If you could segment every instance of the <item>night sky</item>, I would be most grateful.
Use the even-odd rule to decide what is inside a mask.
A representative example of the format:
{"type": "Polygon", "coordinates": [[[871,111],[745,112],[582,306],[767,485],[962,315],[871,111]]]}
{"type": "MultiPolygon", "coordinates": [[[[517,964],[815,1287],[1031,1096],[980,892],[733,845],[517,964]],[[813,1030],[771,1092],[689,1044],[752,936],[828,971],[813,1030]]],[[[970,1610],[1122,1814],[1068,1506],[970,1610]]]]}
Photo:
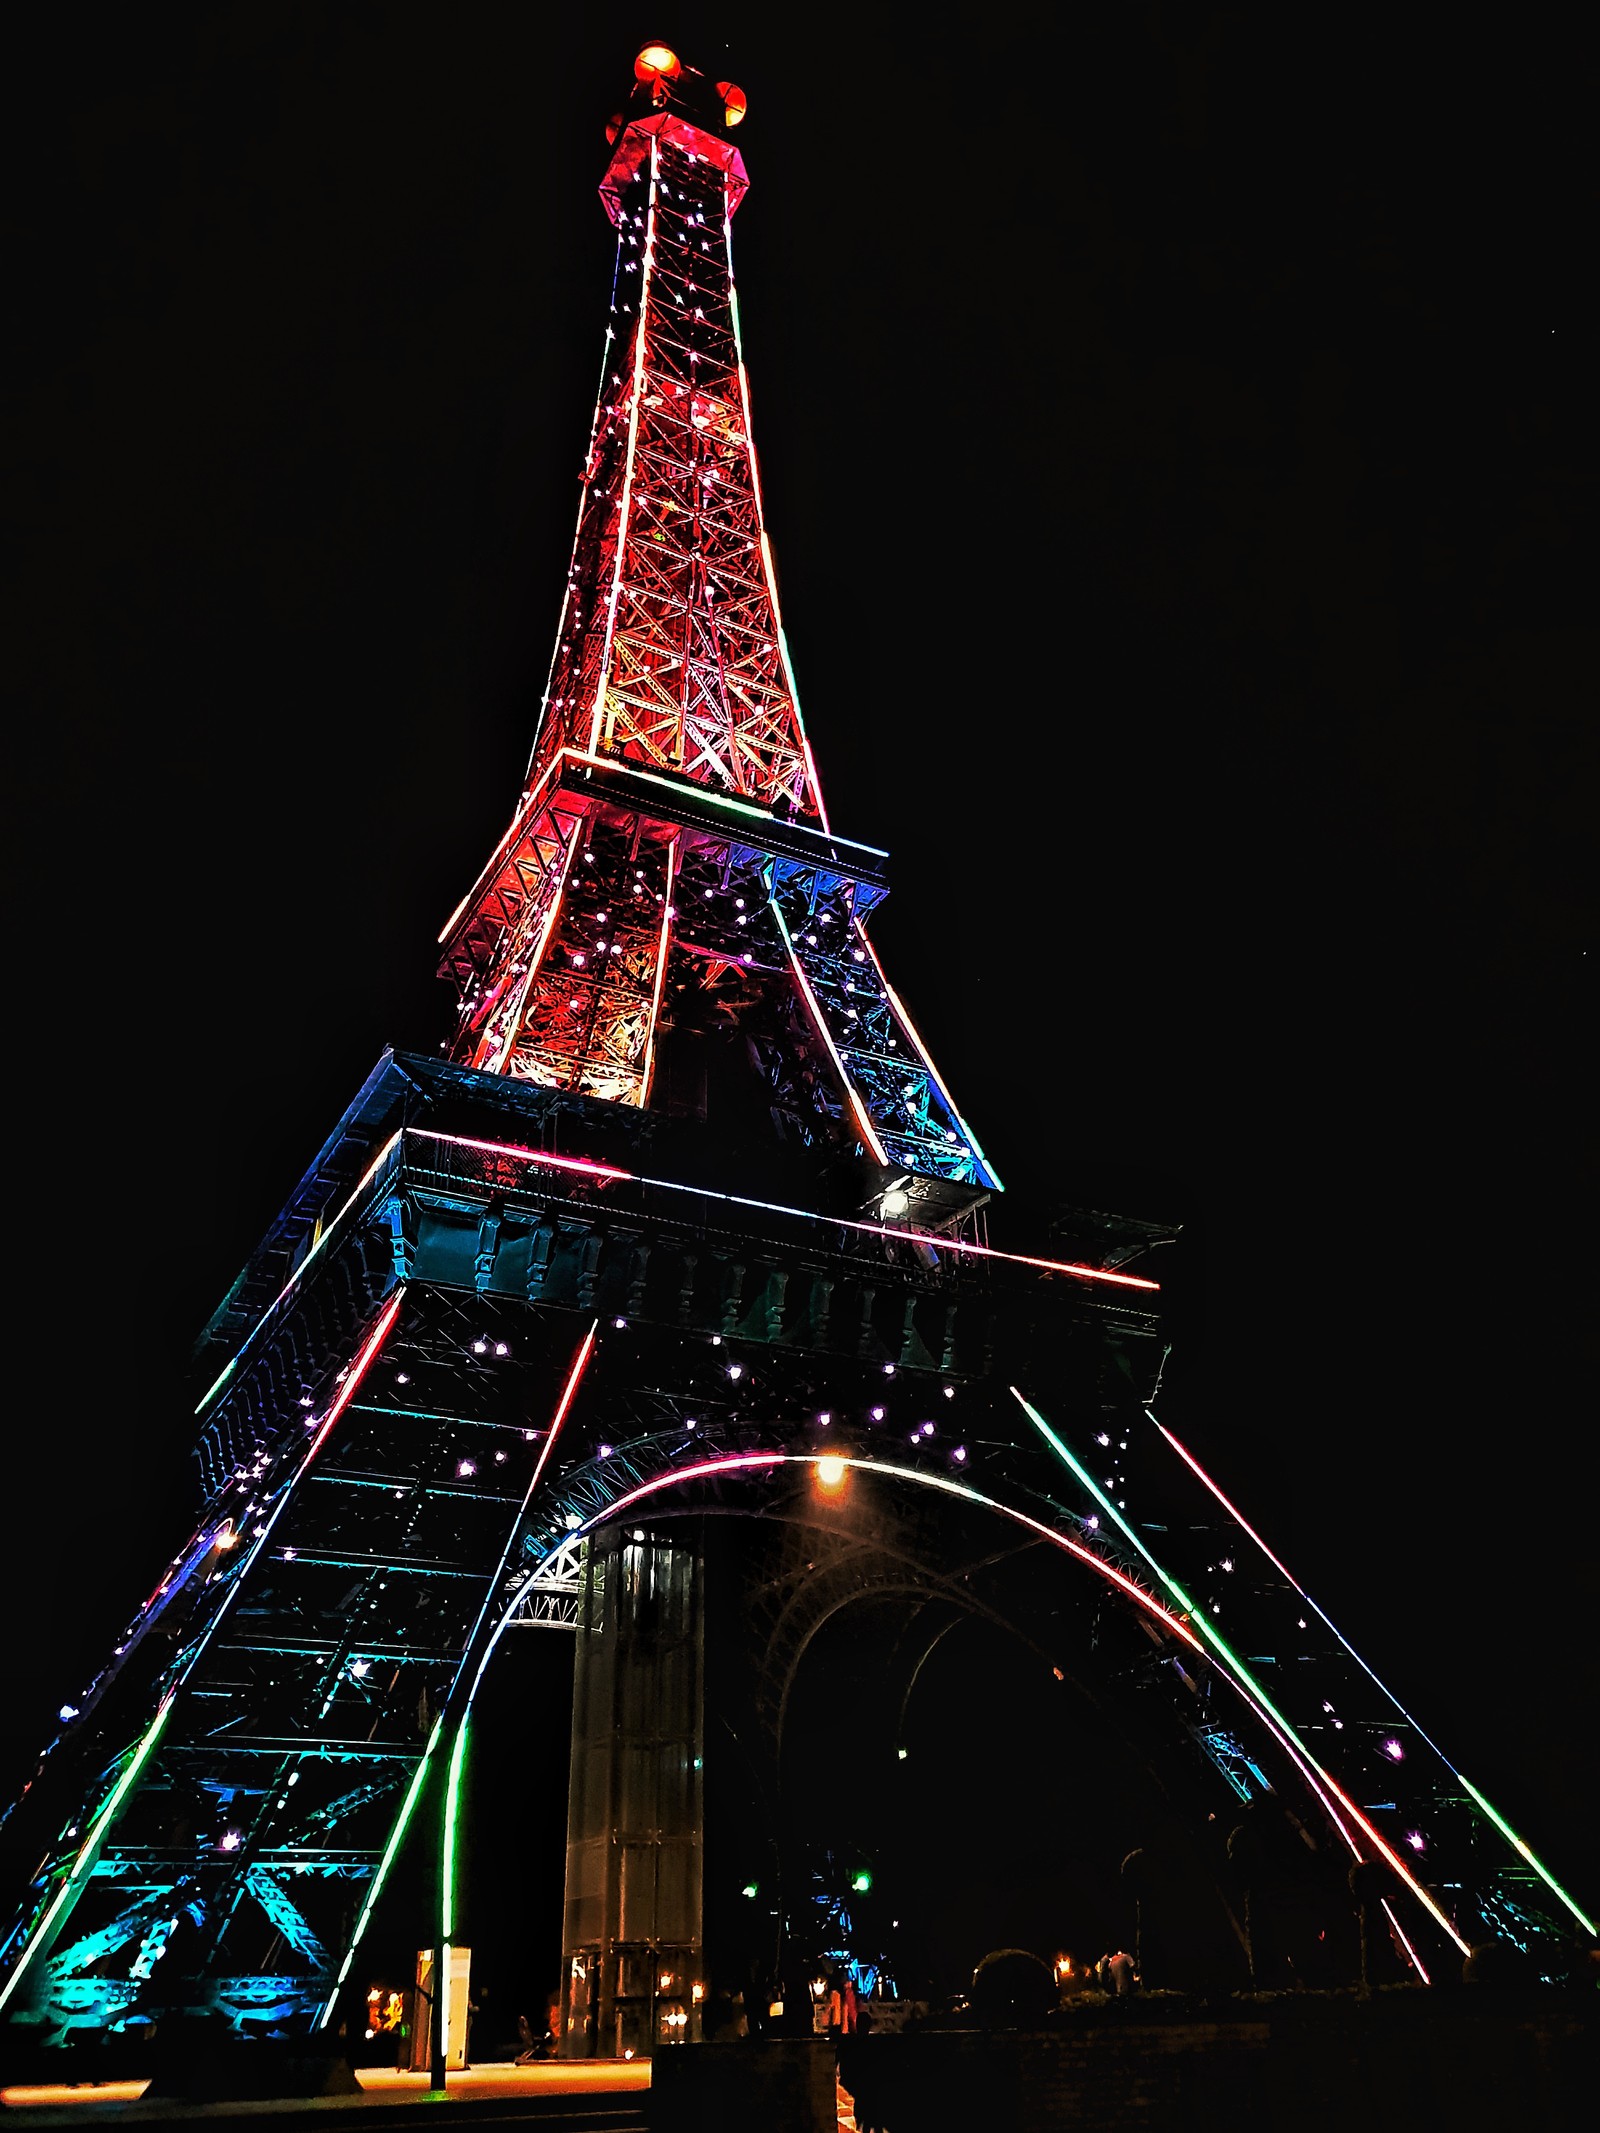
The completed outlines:
{"type": "Polygon", "coordinates": [[[20,692],[7,1149],[22,1260],[9,1291],[6,1790],[188,1528],[188,1344],[385,1044],[432,1050],[449,1026],[433,940],[509,819],[548,662],[599,361],[613,245],[595,190],[635,49],[655,34],[750,95],[735,252],[766,497],[800,690],[835,824],[894,851],[895,888],[874,937],[958,1099],[1009,1185],[993,1241],[1040,1237],[1057,1202],[1183,1222],[1160,1261],[1174,1341],[1161,1408],[1425,1725],[1582,1897],[1600,1898],[1592,1807],[1593,1361],[1582,1047],[1595,656],[1580,407],[1595,364],[1577,320],[1592,225],[1573,57],[1520,17],[1487,42],[1469,11],[987,8],[871,26],[809,8],[557,11],[492,5],[52,11],[9,56],[32,132],[13,329],[21,596],[7,635],[20,692]]]}

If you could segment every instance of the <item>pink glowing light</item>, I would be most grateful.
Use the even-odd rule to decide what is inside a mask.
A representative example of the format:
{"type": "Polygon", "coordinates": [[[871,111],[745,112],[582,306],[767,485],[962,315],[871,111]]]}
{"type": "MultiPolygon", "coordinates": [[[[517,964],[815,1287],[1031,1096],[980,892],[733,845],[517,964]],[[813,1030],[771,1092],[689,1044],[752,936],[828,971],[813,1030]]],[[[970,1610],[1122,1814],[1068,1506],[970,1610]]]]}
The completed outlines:
{"type": "Polygon", "coordinates": [[[399,1290],[391,1299],[358,1355],[320,1427],[307,1449],[300,1472],[310,1463],[351,1401],[382,1346],[400,1311],[404,1290],[399,1290]]]}
{"type": "Polygon", "coordinates": [[[420,1138],[448,1143],[495,1155],[501,1155],[554,1169],[593,1176],[608,1180],[629,1180],[634,1174],[621,1169],[587,1160],[560,1156],[515,1145],[499,1143],[415,1127],[405,1129],[420,1138]]]}

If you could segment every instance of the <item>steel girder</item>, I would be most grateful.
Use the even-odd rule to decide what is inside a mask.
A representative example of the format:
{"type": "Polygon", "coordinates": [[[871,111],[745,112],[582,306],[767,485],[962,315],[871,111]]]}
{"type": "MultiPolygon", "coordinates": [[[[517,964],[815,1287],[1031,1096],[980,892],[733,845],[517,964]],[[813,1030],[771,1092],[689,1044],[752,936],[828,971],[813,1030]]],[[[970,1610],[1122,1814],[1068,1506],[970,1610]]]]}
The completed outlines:
{"type": "Polygon", "coordinates": [[[1425,1895],[1468,1938],[1483,1921],[1559,1949],[1561,1924],[1500,1832],[1342,1646],[1334,1648],[1276,1571],[1250,1572],[1209,1505],[1203,1521],[1182,1498],[1194,1477],[1141,1415],[1133,1378],[1104,1368],[1108,1332],[1156,1365],[1148,1302],[1102,1303],[1092,1281],[997,1261],[930,1268],[892,1237],[828,1235],[829,1224],[607,1173],[591,1179],[517,1145],[414,1128],[397,1135],[287,1297],[269,1306],[206,1409],[202,1448],[209,1549],[166,1618],[177,1638],[166,1663],[123,1672],[86,1727],[85,1779],[67,1796],[9,1955],[32,1966],[22,2001],[54,2033],[167,2007],[232,2009],[239,2020],[311,2022],[329,2008],[447,1731],[460,1725],[501,1624],[562,1617],[579,1541],[610,1519],[726,1504],[760,1511],[829,1452],[860,1462],[874,1489],[927,1495],[927,1517],[998,1515],[1069,1554],[1144,1624],[1145,1673],[1233,1789],[1300,1787],[1302,1812],[1365,1859],[1386,1829],[1427,1838],[1395,1917],[1429,1963],[1439,1954],[1437,1918],[1412,1914],[1425,1895]],[[1223,1625],[1256,1610],[1240,1667],[1200,1647],[1165,1577],[1188,1578],[1223,1625]],[[1070,1461],[1034,1428],[994,1368],[1000,1360],[1035,1393],[1070,1461]],[[1270,1711],[1243,1685],[1276,1662],[1270,1711]],[[1139,1429],[1166,1461],[1133,1467],[1139,1429]],[[570,1374],[584,1328],[593,1328],[581,1381],[570,1374]]]}

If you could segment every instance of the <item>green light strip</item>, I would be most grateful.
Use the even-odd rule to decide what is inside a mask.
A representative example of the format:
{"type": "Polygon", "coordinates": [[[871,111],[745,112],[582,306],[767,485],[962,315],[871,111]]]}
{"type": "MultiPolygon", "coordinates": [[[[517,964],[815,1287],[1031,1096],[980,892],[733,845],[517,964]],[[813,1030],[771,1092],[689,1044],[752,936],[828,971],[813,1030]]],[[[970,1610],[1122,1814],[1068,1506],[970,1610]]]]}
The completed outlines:
{"type": "Polygon", "coordinates": [[[442,1723],[436,1722],[415,1772],[376,1873],[367,1899],[359,1917],[329,1998],[317,2023],[318,2030],[325,2028],[332,2015],[340,1991],[350,1970],[369,1921],[417,1804],[439,1739],[442,1723]]]}
{"type": "Polygon", "coordinates": [[[1470,1945],[1462,1939],[1434,1899],[1360,1812],[1344,1790],[1310,1752],[1289,1720],[1282,1714],[1200,1607],[1162,1567],[1132,1526],[1035,1407],[1014,1386],[1009,1389],[1044,1438],[1154,1572],[1191,1621],[1222,1658],[1235,1679],[1247,1689],[1251,1697],[1358,1822],[1367,1835],[1464,1955],[1470,1953],[1470,1945]]]}
{"type": "Polygon", "coordinates": [[[1458,1770],[1456,1777],[1496,1828],[1508,1841],[1521,1859],[1531,1867],[1592,1937],[1600,1932],[1600,1927],[1583,1912],[1575,1901],[1555,1880],[1524,1841],[1515,1832],[1485,1796],[1458,1770]]]}
{"type": "Polygon", "coordinates": [[[1280,1560],[1206,1470],[1173,1433],[1146,1406],[1145,1417],[1312,1610],[1403,1719],[1409,1725],[1467,1791],[1519,1855],[1593,1937],[1599,1930],[1488,1800],[1466,1778],[1321,1607],[1280,1560]]]}
{"type": "Polygon", "coordinates": [[[459,1800],[470,1719],[470,1711],[464,1712],[457,1732],[450,1759],[445,1803],[443,1851],[441,1873],[441,1940],[446,1943],[452,1941],[455,1921],[459,1800]]]}
{"type": "Polygon", "coordinates": [[[81,1892],[78,1886],[94,1859],[117,1813],[150,1756],[166,1724],[176,1692],[172,1691],[164,1698],[152,1722],[117,1781],[71,1869],[0,1994],[0,2011],[4,2008],[41,1947],[49,1945],[52,1928],[58,1923],[65,1906],[81,1892]]]}

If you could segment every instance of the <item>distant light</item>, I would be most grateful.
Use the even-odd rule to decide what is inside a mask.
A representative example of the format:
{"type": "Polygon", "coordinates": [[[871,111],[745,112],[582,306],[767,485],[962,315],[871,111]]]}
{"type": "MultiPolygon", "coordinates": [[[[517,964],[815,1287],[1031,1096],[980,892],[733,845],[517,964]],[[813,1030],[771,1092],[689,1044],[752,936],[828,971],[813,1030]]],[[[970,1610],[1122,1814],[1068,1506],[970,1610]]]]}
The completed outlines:
{"type": "Polygon", "coordinates": [[[727,1366],[727,1375],[730,1380],[736,1381],[743,1376],[743,1366],[738,1363],[732,1363],[727,1366]]]}
{"type": "Polygon", "coordinates": [[[618,1330],[625,1329],[627,1322],[625,1318],[619,1316],[614,1319],[614,1328],[618,1330]]]}
{"type": "Polygon", "coordinates": [[[884,1375],[894,1375],[896,1366],[893,1362],[887,1362],[882,1365],[884,1375]]]}
{"type": "Polygon", "coordinates": [[[908,1756],[908,1751],[904,1746],[897,1748],[897,1760],[906,1760],[908,1756]]]}
{"type": "Polygon", "coordinates": [[[370,1670],[371,1662],[364,1658],[352,1660],[350,1667],[351,1674],[357,1678],[364,1678],[370,1670]]]}
{"type": "Polygon", "coordinates": [[[582,1524],[581,1516],[577,1513],[569,1511],[565,1516],[564,1522],[565,1528],[569,1532],[577,1530],[582,1524]]]}
{"type": "Polygon", "coordinates": [[[219,1848],[226,1852],[231,1852],[237,1849],[242,1841],[241,1832],[236,1829],[229,1829],[224,1832],[219,1841],[219,1848]]]}
{"type": "Polygon", "coordinates": [[[754,1899],[758,1893],[758,1885],[752,1881],[742,1886],[741,1893],[746,1899],[754,1899]]]}
{"type": "Polygon", "coordinates": [[[59,1720],[64,1723],[71,1721],[80,1715],[78,1708],[68,1703],[61,1706],[58,1713],[59,1720]]]}
{"type": "Polygon", "coordinates": [[[885,1409],[879,1405],[870,1410],[871,1419],[875,1421],[882,1421],[885,1416],[885,1409]]]}
{"type": "Polygon", "coordinates": [[[957,1446],[953,1452],[952,1457],[958,1463],[965,1463],[967,1456],[967,1452],[965,1446],[957,1446]]]}
{"type": "Polygon", "coordinates": [[[1385,1740],[1382,1744],[1383,1752],[1395,1761],[1403,1760],[1404,1750],[1399,1740],[1391,1737],[1385,1740]]]}
{"type": "Polygon", "coordinates": [[[872,1876],[869,1870],[863,1868],[857,1871],[852,1877],[851,1886],[855,1892],[868,1892],[872,1886],[872,1876]]]}
{"type": "Polygon", "coordinates": [[[1405,1841],[1416,1852],[1421,1853],[1425,1848],[1425,1839],[1420,1831],[1412,1831],[1407,1833],[1405,1841]]]}
{"type": "Polygon", "coordinates": [[[817,1460],[815,1467],[816,1477],[822,1487],[832,1489],[839,1487],[844,1481],[847,1469],[844,1458],[834,1455],[825,1455],[817,1460]]]}
{"type": "Polygon", "coordinates": [[[467,1478],[475,1474],[477,1470],[475,1461],[469,1458],[464,1458],[459,1461],[456,1469],[458,1478],[467,1478]]]}
{"type": "Polygon", "coordinates": [[[481,1337],[472,1342],[472,1353],[480,1355],[485,1354],[488,1350],[488,1342],[481,1337]]]}
{"type": "Polygon", "coordinates": [[[494,1345],[494,1351],[497,1357],[505,1357],[509,1355],[509,1345],[503,1341],[497,1341],[494,1345]]]}
{"type": "Polygon", "coordinates": [[[881,1214],[887,1218],[893,1218],[903,1215],[910,1206],[910,1196],[901,1188],[895,1187],[882,1194],[879,1205],[881,1214]]]}
{"type": "Polygon", "coordinates": [[[945,1385],[942,1389],[944,1398],[953,1399],[955,1395],[955,1387],[952,1385],[945,1385]]]}
{"type": "Polygon", "coordinates": [[[613,1446],[602,1442],[597,1448],[597,1455],[603,1459],[609,1458],[613,1453],[613,1446]]]}

